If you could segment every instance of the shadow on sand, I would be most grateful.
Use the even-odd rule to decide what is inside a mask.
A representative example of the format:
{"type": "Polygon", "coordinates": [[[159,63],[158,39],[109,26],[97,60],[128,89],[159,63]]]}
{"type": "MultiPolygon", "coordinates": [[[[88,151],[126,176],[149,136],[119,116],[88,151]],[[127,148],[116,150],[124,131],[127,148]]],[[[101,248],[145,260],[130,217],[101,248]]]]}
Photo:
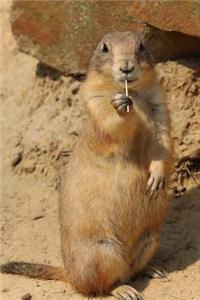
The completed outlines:
{"type": "MultiPolygon", "coordinates": [[[[155,257],[153,258],[152,263],[162,268],[168,272],[172,272],[176,271],[183,270],[197,261],[200,257],[200,187],[196,187],[187,192],[182,196],[178,198],[173,198],[171,201],[171,208],[168,217],[164,226],[161,232],[161,239],[160,248],[155,257]]],[[[148,284],[150,281],[139,276],[130,284],[135,287],[141,292],[148,284]]]]}

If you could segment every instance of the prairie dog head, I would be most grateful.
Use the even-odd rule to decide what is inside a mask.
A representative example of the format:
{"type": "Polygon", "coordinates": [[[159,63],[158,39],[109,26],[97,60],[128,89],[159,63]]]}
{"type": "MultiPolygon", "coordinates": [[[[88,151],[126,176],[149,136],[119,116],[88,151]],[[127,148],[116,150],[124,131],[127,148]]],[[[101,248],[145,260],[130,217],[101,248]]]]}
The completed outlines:
{"type": "Polygon", "coordinates": [[[98,45],[96,50],[92,58],[90,66],[90,70],[98,72],[109,79],[114,79],[115,83],[121,87],[125,87],[123,86],[126,79],[130,88],[136,86],[145,78],[146,74],[153,69],[151,60],[149,55],[142,42],[142,38],[136,33],[131,31],[125,32],[115,32],[106,34],[98,45]]]}

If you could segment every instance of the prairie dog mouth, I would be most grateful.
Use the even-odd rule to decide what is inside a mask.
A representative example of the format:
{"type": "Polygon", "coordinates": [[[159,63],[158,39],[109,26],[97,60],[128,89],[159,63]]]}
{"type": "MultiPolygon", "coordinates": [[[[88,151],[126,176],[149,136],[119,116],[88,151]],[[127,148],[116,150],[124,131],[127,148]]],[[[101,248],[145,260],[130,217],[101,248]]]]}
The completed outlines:
{"type": "Polygon", "coordinates": [[[119,82],[124,84],[126,80],[129,83],[127,84],[131,84],[137,81],[139,78],[138,79],[139,75],[138,72],[132,72],[128,74],[124,74],[120,72],[118,72],[114,74],[115,79],[119,82]]]}
{"type": "Polygon", "coordinates": [[[121,79],[123,78],[116,78],[117,81],[121,88],[122,86],[124,89],[126,83],[127,85],[128,88],[132,88],[136,83],[138,80],[138,78],[129,79],[125,78],[121,79]]]}
{"type": "Polygon", "coordinates": [[[130,79],[126,78],[124,79],[119,79],[119,82],[125,83],[126,80],[127,82],[128,83],[132,83],[138,80],[138,78],[130,79]]]}

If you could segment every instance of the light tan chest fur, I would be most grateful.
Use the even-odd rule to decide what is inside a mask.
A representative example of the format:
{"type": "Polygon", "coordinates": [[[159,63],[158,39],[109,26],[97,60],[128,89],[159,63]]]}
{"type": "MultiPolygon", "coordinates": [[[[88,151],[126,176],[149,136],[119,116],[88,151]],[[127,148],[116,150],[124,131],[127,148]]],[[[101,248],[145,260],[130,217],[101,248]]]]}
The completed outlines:
{"type": "Polygon", "coordinates": [[[89,237],[94,236],[98,238],[117,236],[122,241],[131,247],[145,230],[156,224],[156,218],[159,222],[162,212],[166,211],[166,204],[164,200],[160,201],[160,197],[155,201],[149,202],[149,195],[145,193],[146,185],[148,177],[148,165],[143,164],[143,166],[136,161],[127,158],[120,154],[109,157],[103,158],[96,153],[90,152],[82,146],[81,151],[77,148],[69,166],[66,181],[63,182],[63,187],[61,201],[62,219],[61,223],[67,228],[81,237],[89,237]]]}

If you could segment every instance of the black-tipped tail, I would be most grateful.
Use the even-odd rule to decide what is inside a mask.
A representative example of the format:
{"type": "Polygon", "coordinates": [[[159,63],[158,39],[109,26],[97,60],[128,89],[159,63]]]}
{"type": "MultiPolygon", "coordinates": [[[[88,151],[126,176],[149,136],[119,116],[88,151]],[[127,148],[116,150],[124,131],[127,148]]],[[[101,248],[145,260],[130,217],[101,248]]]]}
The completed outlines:
{"type": "Polygon", "coordinates": [[[54,280],[65,281],[66,278],[65,275],[64,269],[60,267],[56,267],[42,264],[37,264],[21,262],[10,262],[0,266],[0,269],[1,273],[20,275],[32,278],[35,278],[47,280],[54,280]]]}

